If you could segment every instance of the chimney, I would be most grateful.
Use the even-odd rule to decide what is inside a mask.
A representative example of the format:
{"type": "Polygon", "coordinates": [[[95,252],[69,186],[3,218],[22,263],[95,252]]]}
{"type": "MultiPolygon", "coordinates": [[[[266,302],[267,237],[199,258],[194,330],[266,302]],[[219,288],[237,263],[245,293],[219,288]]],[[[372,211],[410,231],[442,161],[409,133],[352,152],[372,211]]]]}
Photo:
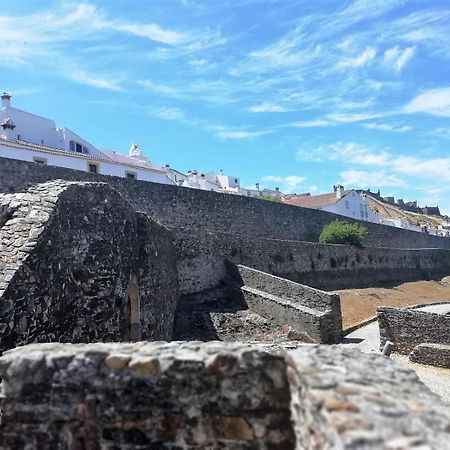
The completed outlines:
{"type": "Polygon", "coordinates": [[[223,171],[224,170],[220,169],[220,175],[223,175],[223,171]]]}
{"type": "Polygon", "coordinates": [[[278,194],[279,192],[279,187],[276,187],[275,190],[278,194]]]}
{"type": "Polygon", "coordinates": [[[341,185],[337,185],[335,186],[336,198],[338,199],[342,198],[344,195],[344,187],[341,185]]]}
{"type": "Polygon", "coordinates": [[[260,189],[260,187],[259,183],[256,183],[256,188],[259,192],[260,189]]]}
{"type": "Polygon", "coordinates": [[[2,103],[2,108],[5,108],[10,106],[11,95],[5,92],[4,92],[2,96],[1,95],[2,103]]]}

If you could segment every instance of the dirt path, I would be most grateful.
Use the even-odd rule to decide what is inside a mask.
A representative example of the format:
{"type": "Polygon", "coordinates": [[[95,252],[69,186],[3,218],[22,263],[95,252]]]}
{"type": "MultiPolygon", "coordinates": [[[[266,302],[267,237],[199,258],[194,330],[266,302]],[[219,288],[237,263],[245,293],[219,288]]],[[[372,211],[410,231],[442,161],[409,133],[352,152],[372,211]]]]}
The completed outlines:
{"type": "Polygon", "coordinates": [[[419,304],[436,303],[444,301],[450,301],[450,277],[447,277],[439,282],[435,281],[422,281],[406,283],[390,288],[376,288],[354,289],[335,291],[340,295],[343,320],[343,327],[346,329],[365,320],[375,317],[377,306],[385,306],[402,307],[419,304]]]}

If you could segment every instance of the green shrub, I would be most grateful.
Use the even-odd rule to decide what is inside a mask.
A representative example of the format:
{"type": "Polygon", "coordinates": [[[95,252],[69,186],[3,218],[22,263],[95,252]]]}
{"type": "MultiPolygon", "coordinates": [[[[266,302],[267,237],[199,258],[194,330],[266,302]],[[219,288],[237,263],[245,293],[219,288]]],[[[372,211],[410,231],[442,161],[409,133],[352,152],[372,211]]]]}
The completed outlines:
{"type": "Polygon", "coordinates": [[[319,240],[320,243],[325,243],[342,244],[353,245],[358,247],[362,247],[362,241],[367,229],[357,224],[352,224],[339,220],[334,220],[334,221],[324,226],[320,235],[319,240]]]}

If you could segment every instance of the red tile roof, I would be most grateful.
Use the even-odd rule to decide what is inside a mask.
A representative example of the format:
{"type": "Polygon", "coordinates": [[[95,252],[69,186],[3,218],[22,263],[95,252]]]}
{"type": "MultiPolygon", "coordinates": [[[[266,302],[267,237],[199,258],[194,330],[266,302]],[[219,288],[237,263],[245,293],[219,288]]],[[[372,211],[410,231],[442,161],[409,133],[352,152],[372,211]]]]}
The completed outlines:
{"type": "MultiPolygon", "coordinates": [[[[287,199],[284,200],[284,203],[291,205],[310,208],[318,208],[322,206],[334,204],[339,200],[336,196],[336,192],[331,192],[333,193],[329,193],[311,196],[291,196],[287,199]]],[[[347,195],[351,190],[345,190],[343,196],[347,195]]]]}

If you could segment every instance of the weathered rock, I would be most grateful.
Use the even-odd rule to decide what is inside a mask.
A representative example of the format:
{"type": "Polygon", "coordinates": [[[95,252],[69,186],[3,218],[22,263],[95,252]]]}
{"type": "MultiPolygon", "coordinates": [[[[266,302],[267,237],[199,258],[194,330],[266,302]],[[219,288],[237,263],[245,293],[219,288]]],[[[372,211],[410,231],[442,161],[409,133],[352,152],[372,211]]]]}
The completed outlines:
{"type": "Polygon", "coordinates": [[[437,344],[429,343],[422,343],[415,347],[414,348],[409,357],[410,360],[421,364],[430,365],[450,369],[450,345],[437,344]]]}
{"type": "Polygon", "coordinates": [[[0,375],[3,379],[1,402],[0,446],[2,450],[54,448],[59,449],[113,448],[118,449],[248,449],[299,450],[346,449],[363,450],[425,448],[446,450],[450,441],[450,406],[443,403],[421,383],[413,372],[398,365],[395,361],[377,354],[362,354],[358,350],[332,346],[304,345],[292,352],[276,346],[217,342],[194,342],[107,344],[45,344],[31,345],[6,352],[0,360],[0,375]]]}

